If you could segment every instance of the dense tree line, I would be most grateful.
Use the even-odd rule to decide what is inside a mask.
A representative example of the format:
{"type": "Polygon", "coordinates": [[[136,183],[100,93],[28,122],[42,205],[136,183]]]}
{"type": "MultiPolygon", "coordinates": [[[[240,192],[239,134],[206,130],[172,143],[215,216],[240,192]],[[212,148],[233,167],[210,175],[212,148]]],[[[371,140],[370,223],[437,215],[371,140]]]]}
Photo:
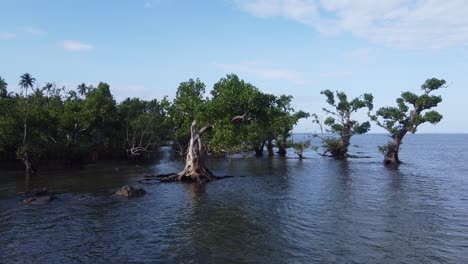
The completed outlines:
{"type": "Polygon", "coordinates": [[[173,142],[174,149],[183,155],[190,137],[190,127],[193,120],[197,120],[201,124],[210,124],[217,129],[206,135],[211,143],[205,148],[214,154],[223,155],[243,151],[256,151],[257,155],[262,155],[265,145],[272,156],[274,143],[278,146],[280,155],[286,155],[285,149],[290,146],[288,139],[294,126],[300,119],[309,116],[304,112],[294,110],[291,106],[292,96],[277,96],[262,92],[250,83],[246,83],[234,74],[228,75],[215,84],[209,97],[205,92],[205,84],[198,80],[190,80],[179,85],[175,98],[171,103],[167,98],[148,100],[136,98],[128,98],[117,104],[107,83],[100,83],[96,86],[81,84],[71,91],[48,82],[42,87],[36,86],[36,79],[27,73],[20,77],[19,85],[21,89],[20,93],[9,92],[8,85],[4,79],[0,79],[0,158],[13,160],[17,159],[23,162],[29,175],[34,173],[37,164],[42,160],[60,160],[71,163],[75,162],[80,163],[105,157],[137,159],[156,149],[165,141],[173,142]]]}
{"type": "MultiPolygon", "coordinates": [[[[7,82],[0,76],[0,157],[4,160],[22,160],[28,174],[34,173],[41,160],[57,160],[66,163],[81,163],[107,157],[139,159],[159,148],[163,142],[172,142],[174,150],[183,155],[191,138],[191,127],[193,121],[216,128],[202,135],[208,143],[203,149],[215,155],[224,155],[253,150],[257,156],[263,155],[265,149],[273,157],[275,146],[279,155],[285,155],[288,148],[293,147],[301,159],[303,149],[310,147],[310,141],[293,143],[290,138],[292,129],[301,118],[308,118],[309,114],[292,108],[292,96],[267,94],[233,74],[220,79],[208,95],[205,84],[198,79],[191,79],[179,85],[174,99],[171,103],[167,98],[148,100],[130,97],[117,104],[107,83],[100,83],[95,87],[84,83],[71,90],[47,82],[42,88],[36,84],[36,80],[31,74],[25,73],[20,78],[18,85],[22,90],[18,93],[9,91],[7,82]]],[[[390,132],[392,141],[380,148],[387,163],[399,163],[398,152],[402,139],[407,132],[414,133],[419,125],[425,122],[438,123],[443,117],[435,111],[427,111],[442,101],[440,97],[429,94],[444,86],[445,80],[429,79],[423,85],[424,94],[420,96],[406,91],[397,101],[398,107],[385,107],[372,114],[373,96],[368,94],[349,100],[344,92],[321,91],[331,109],[323,108],[327,118],[322,123],[316,113],[313,119],[328,134],[315,135],[321,139],[323,152],[338,158],[346,158],[352,135],[367,133],[371,127],[368,119],[358,123],[351,115],[361,109],[366,109],[371,120],[390,132]]]]}

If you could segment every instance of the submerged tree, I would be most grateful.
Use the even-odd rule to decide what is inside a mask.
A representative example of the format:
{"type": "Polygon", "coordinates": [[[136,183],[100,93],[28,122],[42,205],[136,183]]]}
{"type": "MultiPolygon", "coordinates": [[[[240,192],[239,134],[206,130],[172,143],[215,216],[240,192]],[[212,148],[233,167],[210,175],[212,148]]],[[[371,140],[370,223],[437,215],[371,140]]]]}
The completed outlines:
{"type": "Polygon", "coordinates": [[[199,130],[196,129],[196,120],[194,120],[191,125],[190,132],[191,132],[190,139],[188,146],[186,158],[186,163],[184,168],[181,172],[165,175],[159,175],[159,180],[164,182],[171,181],[179,181],[196,182],[200,183],[210,181],[217,179],[217,177],[212,174],[205,166],[205,158],[207,151],[206,146],[202,142],[202,135],[209,130],[213,128],[209,123],[199,130]]]}
{"type": "MultiPolygon", "coordinates": [[[[311,115],[301,110],[297,112],[292,108],[291,104],[293,96],[282,95],[276,99],[276,110],[274,116],[274,128],[276,131],[276,136],[274,139],[278,148],[278,154],[285,157],[287,148],[292,147],[292,141],[289,140],[293,127],[297,124],[300,119],[307,118],[311,115]]],[[[269,150],[271,156],[271,143],[270,141],[267,147],[269,150]]]]}
{"type": "Polygon", "coordinates": [[[253,124],[253,122],[247,122],[257,118],[255,107],[259,108],[262,106],[257,104],[260,92],[256,87],[240,78],[234,74],[230,74],[215,83],[211,92],[212,98],[209,103],[207,109],[209,113],[209,117],[211,122],[216,128],[211,138],[210,145],[210,150],[217,154],[228,154],[239,152],[247,151],[251,149],[250,142],[257,131],[254,127],[246,124],[253,124]]]}
{"type": "Polygon", "coordinates": [[[308,139],[301,142],[294,142],[290,145],[292,146],[294,150],[296,155],[298,155],[298,156],[301,161],[303,158],[303,154],[304,150],[310,147],[311,145],[311,141],[312,140],[308,139]]]}
{"type": "Polygon", "coordinates": [[[121,103],[118,107],[118,111],[120,116],[120,120],[124,120],[125,138],[124,148],[129,156],[135,158],[141,158],[142,154],[152,152],[159,147],[162,140],[168,139],[166,136],[170,130],[167,124],[167,109],[170,107],[166,97],[159,101],[156,99],[149,101],[141,100],[137,98],[128,98],[121,103]]]}
{"type": "Polygon", "coordinates": [[[400,146],[405,135],[409,132],[414,134],[418,126],[427,122],[435,124],[442,120],[443,116],[434,110],[430,111],[425,111],[438,106],[442,100],[441,96],[430,95],[430,93],[441,88],[445,88],[446,81],[442,79],[431,78],[426,80],[421,88],[424,92],[421,96],[408,91],[403,93],[396,101],[398,105],[397,107],[383,107],[378,110],[375,115],[371,115],[371,119],[377,123],[377,125],[383,128],[389,132],[392,139],[388,144],[378,147],[384,156],[384,164],[400,164],[401,162],[398,157],[400,146]]]}
{"type": "MultiPolygon", "coordinates": [[[[325,151],[324,155],[329,152],[333,157],[340,158],[346,158],[348,155],[348,148],[350,144],[351,137],[355,134],[363,134],[369,131],[370,127],[370,123],[368,121],[361,123],[353,119],[351,115],[361,109],[366,108],[370,111],[373,109],[373,98],[372,94],[365,94],[350,101],[348,101],[347,95],[343,92],[333,92],[327,89],[320,93],[323,94],[327,97],[327,103],[335,109],[331,110],[323,107],[323,111],[330,115],[325,119],[324,124],[330,128],[325,131],[329,133],[337,134],[339,138],[327,136],[320,136],[325,151]]],[[[315,119],[313,121],[321,126],[318,116],[314,114],[315,119]]]]}
{"type": "Polygon", "coordinates": [[[213,85],[215,86],[211,92],[212,98],[207,107],[208,113],[207,118],[211,118],[212,122],[216,127],[211,139],[210,146],[210,150],[216,153],[230,154],[235,152],[254,151],[256,156],[262,156],[264,148],[266,145],[269,155],[273,156],[273,141],[277,144],[280,155],[286,155],[286,148],[291,146],[289,139],[294,125],[296,125],[299,119],[308,117],[308,114],[302,111],[295,111],[291,106],[292,96],[283,95],[278,97],[272,94],[264,93],[253,85],[241,79],[236,74],[230,74],[213,85]]]}
{"type": "Polygon", "coordinates": [[[169,110],[169,114],[173,123],[174,129],[174,134],[173,149],[178,152],[181,156],[185,153],[187,145],[190,139],[190,128],[193,120],[203,120],[204,111],[205,105],[207,101],[204,97],[205,93],[205,84],[198,79],[194,80],[190,78],[188,81],[180,83],[176,93],[172,106],[169,110]]]}

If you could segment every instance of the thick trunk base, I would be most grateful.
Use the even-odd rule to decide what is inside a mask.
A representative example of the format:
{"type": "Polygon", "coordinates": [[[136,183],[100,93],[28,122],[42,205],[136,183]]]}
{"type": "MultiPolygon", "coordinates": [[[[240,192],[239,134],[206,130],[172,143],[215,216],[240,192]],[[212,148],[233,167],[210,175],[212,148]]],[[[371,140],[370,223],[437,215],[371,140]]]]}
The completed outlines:
{"type": "Polygon", "coordinates": [[[204,172],[184,172],[161,175],[156,176],[156,179],[161,182],[188,182],[201,183],[213,181],[219,178],[215,176],[208,170],[206,168],[204,172]]]}
{"type": "Polygon", "coordinates": [[[255,148],[255,156],[258,157],[262,157],[263,155],[264,148],[265,146],[265,142],[263,142],[259,147],[255,148]]]}
{"type": "Polygon", "coordinates": [[[346,159],[348,157],[347,152],[347,150],[340,149],[338,150],[334,153],[332,153],[332,157],[336,159],[346,159]]]}
{"type": "Polygon", "coordinates": [[[25,174],[27,178],[36,174],[36,169],[33,163],[33,162],[27,152],[25,151],[18,150],[16,154],[17,154],[17,158],[22,161],[25,167],[25,174]]]}
{"type": "Polygon", "coordinates": [[[387,154],[384,159],[384,164],[387,165],[398,165],[402,163],[399,159],[398,157],[398,153],[396,153],[392,152],[387,154]]]}
{"type": "Polygon", "coordinates": [[[255,149],[255,156],[258,157],[262,157],[263,155],[263,149],[255,149]]]}
{"type": "Polygon", "coordinates": [[[269,140],[267,145],[268,155],[270,157],[274,156],[273,145],[272,141],[270,140],[269,140]]]}
{"type": "Polygon", "coordinates": [[[285,148],[281,147],[279,147],[278,154],[278,155],[282,156],[286,156],[286,152],[287,153],[285,148]]]}
{"type": "MultiPolygon", "coordinates": [[[[191,136],[187,152],[186,160],[186,164],[184,170],[178,173],[167,174],[163,175],[159,175],[152,178],[157,180],[161,182],[196,182],[200,183],[212,181],[217,179],[205,166],[205,155],[207,151],[206,146],[202,145],[201,138],[202,134],[213,127],[211,125],[207,125],[198,131],[197,132],[195,126],[196,122],[195,120],[191,126],[191,136]]],[[[145,179],[141,180],[144,181],[145,179]]]]}

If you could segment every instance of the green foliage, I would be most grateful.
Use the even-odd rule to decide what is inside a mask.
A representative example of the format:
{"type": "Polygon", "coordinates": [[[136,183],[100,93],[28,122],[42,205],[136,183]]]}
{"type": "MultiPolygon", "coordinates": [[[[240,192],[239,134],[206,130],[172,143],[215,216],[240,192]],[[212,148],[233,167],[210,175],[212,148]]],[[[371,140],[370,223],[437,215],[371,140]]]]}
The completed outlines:
{"type": "Polygon", "coordinates": [[[215,84],[211,93],[212,99],[208,102],[207,111],[208,115],[206,119],[212,122],[215,128],[211,139],[210,148],[213,152],[225,151],[223,152],[243,151],[260,149],[267,142],[275,141],[278,147],[285,148],[290,146],[288,139],[293,126],[302,118],[306,118],[310,115],[302,111],[296,112],[291,106],[292,96],[281,95],[279,97],[259,91],[255,86],[242,80],[236,74],[231,74],[222,79],[215,84]],[[234,116],[244,116],[242,124],[233,124],[231,121],[234,116]]]}
{"type": "Polygon", "coordinates": [[[383,107],[378,110],[375,115],[371,115],[371,120],[377,123],[377,125],[388,131],[393,140],[387,144],[379,147],[379,151],[386,157],[396,157],[394,162],[399,163],[398,156],[398,152],[403,139],[407,132],[415,133],[420,125],[426,123],[436,124],[442,120],[443,116],[435,110],[429,110],[437,106],[442,100],[441,96],[432,95],[429,93],[445,87],[446,80],[441,79],[432,78],[426,80],[421,88],[424,92],[421,96],[411,92],[402,92],[401,97],[396,99],[397,107],[383,107]]]}
{"type": "Polygon", "coordinates": [[[236,125],[231,122],[232,118],[237,115],[248,114],[250,118],[254,119],[258,115],[265,118],[266,113],[263,113],[263,106],[258,103],[266,102],[257,88],[250,84],[243,81],[236,74],[232,74],[220,79],[215,85],[211,93],[212,98],[208,103],[209,121],[213,123],[215,129],[213,130],[210,146],[210,150],[216,153],[244,151],[248,149],[248,140],[256,141],[256,137],[251,124],[244,124],[236,125]]]}
{"type": "Polygon", "coordinates": [[[442,102],[442,98],[439,96],[430,95],[431,92],[445,87],[445,80],[432,78],[425,81],[421,88],[424,92],[421,96],[408,91],[401,94],[401,97],[397,98],[397,107],[381,107],[375,114],[371,116],[371,119],[377,123],[377,125],[387,130],[393,138],[400,136],[403,137],[406,132],[415,133],[419,125],[428,122],[432,124],[436,124],[442,120],[443,116],[434,110],[425,112],[425,111],[438,106],[439,103],[442,102]]]}
{"type": "Polygon", "coordinates": [[[74,90],[66,92],[64,88],[57,87],[52,83],[47,83],[41,88],[36,88],[32,94],[28,94],[28,90],[33,87],[35,79],[29,74],[23,74],[20,79],[20,85],[26,92],[20,95],[0,97],[0,111],[5,114],[0,115],[0,154],[4,153],[3,157],[14,157],[16,152],[16,157],[26,157],[31,160],[51,159],[80,160],[86,159],[93,152],[99,153],[99,156],[125,156],[127,140],[127,134],[138,139],[138,146],[150,143],[146,150],[150,151],[158,146],[161,141],[169,139],[172,132],[172,125],[168,112],[170,103],[167,99],[147,101],[137,99],[132,102],[130,98],[118,105],[113,98],[108,84],[100,83],[96,89],[92,86],[80,85],[82,98],[74,90]],[[27,141],[22,141],[25,120],[27,124],[27,141]]]}
{"type": "MultiPolygon", "coordinates": [[[[370,111],[373,109],[373,95],[367,93],[350,101],[348,100],[347,95],[343,92],[333,92],[329,90],[325,90],[320,93],[326,96],[326,101],[333,109],[324,108],[323,111],[329,116],[323,121],[323,125],[327,126],[326,132],[338,135],[340,138],[319,136],[322,140],[322,147],[333,156],[347,156],[347,149],[350,143],[350,138],[355,134],[362,134],[367,133],[370,129],[370,122],[366,121],[361,123],[353,119],[351,115],[361,109],[366,108],[370,111]]],[[[313,122],[318,124],[323,132],[322,124],[315,113],[313,122]]]]}
{"type": "Polygon", "coordinates": [[[189,81],[180,83],[173,103],[169,110],[169,114],[171,117],[175,131],[175,141],[180,143],[184,148],[190,136],[190,127],[193,120],[204,121],[206,102],[204,98],[205,92],[205,84],[198,79],[195,80],[191,79],[189,81]]]}
{"type": "Polygon", "coordinates": [[[395,152],[395,147],[393,143],[392,142],[388,142],[387,144],[380,146],[378,146],[378,148],[379,152],[383,154],[385,156],[389,155],[391,153],[395,152]]]}
{"type": "Polygon", "coordinates": [[[337,156],[340,152],[342,145],[340,138],[338,138],[329,136],[322,138],[322,140],[323,148],[329,153],[333,156],[337,156]]]}
{"type": "Polygon", "coordinates": [[[0,98],[6,98],[8,94],[7,87],[8,85],[4,79],[0,76],[0,98]]]}
{"type": "Polygon", "coordinates": [[[295,152],[299,157],[299,158],[303,158],[302,157],[304,150],[310,147],[311,147],[311,139],[308,139],[302,142],[295,142],[291,143],[291,147],[294,148],[295,152]]]}
{"type": "Polygon", "coordinates": [[[124,124],[125,135],[124,148],[129,155],[135,157],[142,155],[145,152],[151,152],[160,145],[161,141],[169,139],[169,132],[173,128],[171,128],[168,116],[168,112],[170,104],[166,98],[164,98],[160,101],[156,100],[146,101],[135,98],[126,98],[118,107],[119,120],[123,120],[124,124]]]}
{"type": "Polygon", "coordinates": [[[14,153],[19,145],[21,145],[21,137],[23,126],[23,115],[22,100],[19,98],[2,97],[0,100],[0,118],[0,152],[14,153]]]}
{"type": "Polygon", "coordinates": [[[88,93],[88,86],[87,88],[86,84],[82,83],[83,84],[78,85],[77,90],[78,94],[83,97],[87,95],[86,94],[88,93]]]}
{"type": "Polygon", "coordinates": [[[34,84],[36,81],[37,80],[28,73],[24,73],[20,78],[20,82],[19,83],[20,87],[26,90],[26,97],[27,95],[27,89],[30,88],[32,89],[34,84]]]}
{"type": "Polygon", "coordinates": [[[33,161],[44,159],[62,159],[72,161],[82,161],[92,157],[139,157],[158,148],[162,141],[173,140],[181,149],[186,147],[190,134],[190,126],[193,120],[197,120],[200,124],[209,123],[215,127],[214,131],[203,135],[211,152],[217,154],[225,154],[262,149],[268,143],[275,142],[280,149],[295,145],[289,139],[291,131],[300,119],[306,118],[310,115],[302,111],[296,111],[291,107],[292,96],[283,95],[279,96],[261,92],[253,85],[242,80],[234,73],[220,79],[214,86],[208,99],[205,94],[205,84],[198,79],[191,79],[179,85],[174,102],[169,102],[166,97],[161,100],[144,100],[136,98],[128,98],[117,104],[107,83],[99,83],[96,87],[82,83],[72,90],[67,90],[50,82],[41,87],[35,87],[35,78],[28,73],[21,75],[19,84],[24,92],[20,94],[8,94],[6,81],[0,77],[0,111],[5,114],[0,115],[0,157],[13,157],[17,154],[33,161]],[[238,123],[231,121],[236,116],[241,116],[238,123]]]}

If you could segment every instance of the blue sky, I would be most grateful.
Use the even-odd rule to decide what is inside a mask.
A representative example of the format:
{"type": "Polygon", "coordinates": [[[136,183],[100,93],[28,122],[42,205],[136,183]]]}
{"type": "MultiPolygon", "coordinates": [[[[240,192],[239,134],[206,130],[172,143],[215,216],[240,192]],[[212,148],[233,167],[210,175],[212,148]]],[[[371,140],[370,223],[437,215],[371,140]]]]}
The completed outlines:
{"type": "MultiPolygon", "coordinates": [[[[326,89],[345,91],[353,97],[369,91],[375,95],[375,107],[392,105],[401,92],[407,90],[418,92],[421,84],[428,78],[434,77],[446,79],[450,87],[439,92],[445,98],[438,110],[445,116],[438,126],[424,124],[419,131],[429,133],[468,132],[467,118],[468,110],[464,105],[468,98],[468,19],[465,0],[394,0],[378,1],[356,0],[230,0],[207,1],[147,0],[81,0],[2,0],[0,22],[0,74],[9,84],[9,89],[15,90],[21,74],[29,72],[42,84],[52,81],[73,90],[80,82],[96,84],[100,81],[108,82],[117,100],[127,97],[160,98],[167,94],[172,99],[179,83],[190,78],[200,78],[210,91],[213,84],[231,71],[265,92],[294,95],[294,108],[320,114],[325,101],[320,91],[326,89]]],[[[295,130],[300,133],[317,130],[310,120],[302,120],[295,130]]],[[[371,132],[384,132],[374,127],[371,132]]]]}

